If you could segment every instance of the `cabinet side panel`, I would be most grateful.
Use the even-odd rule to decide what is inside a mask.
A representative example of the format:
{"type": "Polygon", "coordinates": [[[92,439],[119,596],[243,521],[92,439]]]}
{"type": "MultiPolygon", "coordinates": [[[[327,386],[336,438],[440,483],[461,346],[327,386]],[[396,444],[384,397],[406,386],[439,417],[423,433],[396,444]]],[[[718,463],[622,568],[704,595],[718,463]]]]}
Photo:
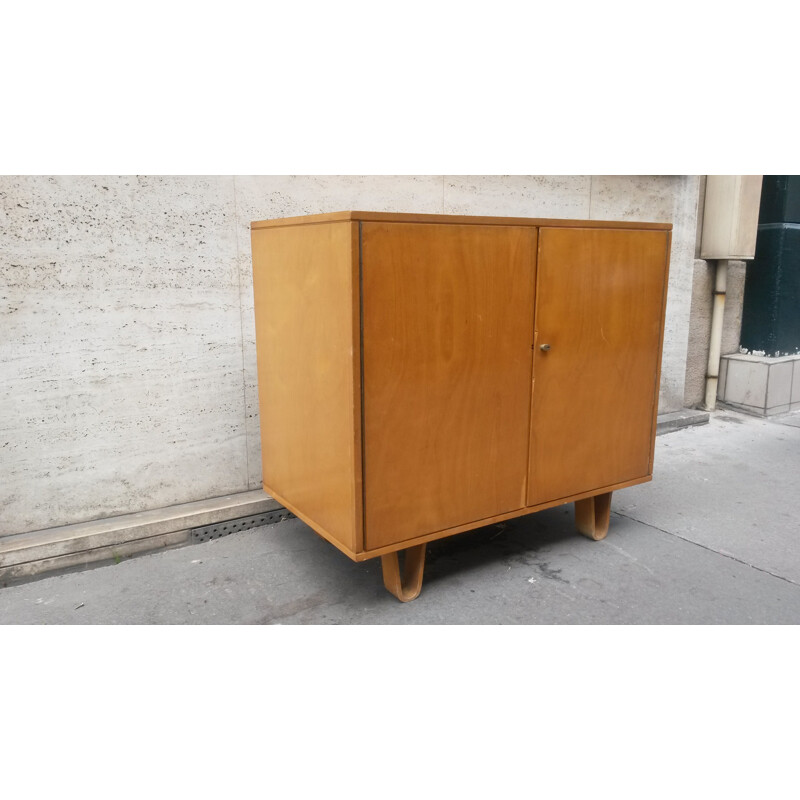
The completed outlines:
{"type": "Polygon", "coordinates": [[[252,230],[252,241],[260,422],[264,488],[292,504],[313,527],[355,553],[359,548],[361,526],[360,469],[361,451],[356,422],[360,418],[359,357],[356,338],[358,306],[357,269],[357,222],[334,222],[326,224],[252,230]]]}
{"type": "Polygon", "coordinates": [[[364,222],[363,227],[363,267],[365,503],[365,546],[371,550],[525,506],[533,323],[533,281],[536,229],[522,227],[364,222]]]}
{"type": "Polygon", "coordinates": [[[651,231],[541,229],[539,239],[534,366],[528,505],[535,505],[614,484],[635,480],[650,475],[658,385],[669,232],[651,231]]]}

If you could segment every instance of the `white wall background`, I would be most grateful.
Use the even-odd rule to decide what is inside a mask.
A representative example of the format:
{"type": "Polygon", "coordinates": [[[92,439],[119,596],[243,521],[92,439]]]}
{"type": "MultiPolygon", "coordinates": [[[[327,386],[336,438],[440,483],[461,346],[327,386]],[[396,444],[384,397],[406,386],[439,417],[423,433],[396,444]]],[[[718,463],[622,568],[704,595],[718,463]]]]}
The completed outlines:
{"type": "Polygon", "coordinates": [[[249,223],[253,220],[348,209],[673,222],[674,229],[660,402],[662,413],[683,407],[699,181],[695,176],[500,176],[90,177],[0,177],[0,536],[259,488],[261,480],[249,223]]]}

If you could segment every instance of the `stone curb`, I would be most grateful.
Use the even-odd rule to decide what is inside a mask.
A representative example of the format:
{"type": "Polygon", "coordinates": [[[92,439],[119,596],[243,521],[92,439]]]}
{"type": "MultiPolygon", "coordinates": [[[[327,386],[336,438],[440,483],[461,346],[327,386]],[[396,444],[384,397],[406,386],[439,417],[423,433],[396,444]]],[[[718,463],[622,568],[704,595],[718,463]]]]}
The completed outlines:
{"type": "Polygon", "coordinates": [[[191,529],[283,508],[278,502],[261,490],[256,490],[158,509],[18,534],[0,538],[0,585],[45,573],[88,565],[100,561],[112,561],[149,551],[180,546],[189,543],[191,529]]]}
{"type": "Polygon", "coordinates": [[[708,424],[710,416],[709,412],[693,409],[684,409],[680,411],[659,415],[657,419],[657,427],[656,434],[660,435],[682,429],[686,427],[698,425],[708,424]]]}

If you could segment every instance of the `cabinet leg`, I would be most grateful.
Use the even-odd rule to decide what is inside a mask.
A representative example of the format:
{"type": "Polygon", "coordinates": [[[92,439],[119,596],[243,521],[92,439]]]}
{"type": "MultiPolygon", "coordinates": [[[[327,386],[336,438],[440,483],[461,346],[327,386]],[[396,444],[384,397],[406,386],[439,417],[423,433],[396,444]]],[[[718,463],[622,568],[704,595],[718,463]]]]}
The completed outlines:
{"type": "Polygon", "coordinates": [[[605,538],[609,527],[611,500],[612,493],[608,492],[591,497],[575,501],[575,523],[579,532],[589,538],[597,541],[605,538]]]}
{"type": "Polygon", "coordinates": [[[406,602],[413,600],[420,594],[423,577],[426,549],[426,545],[422,544],[405,549],[403,576],[401,581],[398,555],[397,551],[381,556],[381,560],[384,584],[387,590],[401,601],[406,602]]]}

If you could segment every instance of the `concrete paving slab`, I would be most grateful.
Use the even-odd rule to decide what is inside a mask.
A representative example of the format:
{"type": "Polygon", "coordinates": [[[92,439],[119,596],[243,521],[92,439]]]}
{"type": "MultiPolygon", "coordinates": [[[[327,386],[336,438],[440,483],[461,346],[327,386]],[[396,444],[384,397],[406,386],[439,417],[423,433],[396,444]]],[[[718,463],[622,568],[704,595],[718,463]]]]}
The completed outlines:
{"type": "MultiPolygon", "coordinates": [[[[800,427],[800,409],[773,421],[777,422],[776,423],[793,427],[800,427]]],[[[798,373],[800,373],[800,369],[798,369],[798,373]]]]}
{"type": "Polygon", "coordinates": [[[727,410],[713,414],[709,426],[688,428],[657,440],[653,481],[614,494],[612,510],[741,561],[800,584],[800,429],[727,410]]]}

